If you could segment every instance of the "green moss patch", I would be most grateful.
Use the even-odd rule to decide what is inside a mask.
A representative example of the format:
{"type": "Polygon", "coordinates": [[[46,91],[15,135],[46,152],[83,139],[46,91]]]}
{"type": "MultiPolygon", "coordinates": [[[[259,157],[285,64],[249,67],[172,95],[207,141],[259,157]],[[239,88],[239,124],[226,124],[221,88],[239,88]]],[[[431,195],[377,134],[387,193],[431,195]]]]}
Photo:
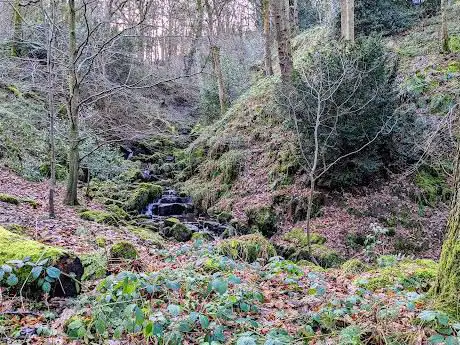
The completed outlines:
{"type": "Polygon", "coordinates": [[[95,210],[86,210],[79,213],[80,217],[85,220],[92,221],[103,224],[116,225],[118,222],[120,220],[111,213],[105,211],[95,210]]]}
{"type": "MultiPolygon", "coordinates": [[[[294,228],[283,236],[283,239],[291,243],[301,247],[306,247],[308,244],[308,239],[307,234],[303,229],[299,228],[294,228]]],[[[311,244],[324,244],[327,240],[325,237],[316,233],[311,233],[310,236],[310,240],[311,244]]]]}
{"type": "Polygon", "coordinates": [[[269,237],[273,236],[277,232],[276,223],[276,216],[273,209],[269,207],[262,207],[260,208],[247,210],[246,214],[248,219],[248,225],[253,228],[261,232],[264,236],[269,237]]]}
{"type": "Polygon", "coordinates": [[[113,258],[124,259],[129,260],[136,259],[138,255],[137,251],[135,247],[132,243],[125,241],[121,241],[116,243],[111,247],[110,252],[110,257],[113,258]]]}
{"type": "Polygon", "coordinates": [[[146,228],[133,226],[128,226],[127,229],[132,233],[141,239],[149,242],[154,246],[157,248],[164,248],[164,241],[163,237],[159,234],[158,233],[146,228]]]}
{"type": "Polygon", "coordinates": [[[253,262],[259,259],[266,261],[270,258],[277,255],[276,251],[272,244],[264,237],[259,234],[250,234],[222,241],[218,246],[218,251],[220,254],[228,256],[234,259],[242,260],[248,262],[253,262]]]}
{"type": "Polygon", "coordinates": [[[355,284],[363,288],[374,291],[376,290],[390,288],[400,288],[411,291],[421,290],[422,291],[427,291],[436,278],[437,270],[437,265],[433,260],[419,259],[414,261],[410,260],[404,260],[391,267],[387,267],[368,272],[364,274],[355,280],[355,284]]]}
{"type": "Polygon", "coordinates": [[[125,210],[131,211],[140,212],[146,208],[148,204],[161,195],[163,191],[162,187],[158,185],[147,183],[140,183],[134,191],[131,192],[131,195],[125,205],[125,210]]]}
{"type": "Polygon", "coordinates": [[[341,267],[342,272],[346,274],[350,274],[354,275],[356,274],[360,274],[369,270],[370,269],[369,265],[365,264],[365,263],[358,259],[350,259],[343,263],[341,267]]]}
{"type": "Polygon", "coordinates": [[[84,267],[84,273],[82,277],[82,281],[99,279],[103,278],[107,275],[108,267],[108,260],[104,250],[86,254],[80,256],[81,261],[84,267]]]}
{"type": "Polygon", "coordinates": [[[0,193],[0,201],[3,202],[15,205],[19,205],[21,201],[21,199],[11,195],[7,194],[0,193]]]}

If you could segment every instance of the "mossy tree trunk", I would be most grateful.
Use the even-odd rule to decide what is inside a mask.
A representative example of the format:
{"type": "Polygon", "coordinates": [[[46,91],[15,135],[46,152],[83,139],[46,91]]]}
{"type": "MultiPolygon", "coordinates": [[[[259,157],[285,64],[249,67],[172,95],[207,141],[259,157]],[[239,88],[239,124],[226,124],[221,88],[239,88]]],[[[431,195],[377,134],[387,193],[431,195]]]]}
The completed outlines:
{"type": "Polygon", "coordinates": [[[78,51],[76,39],[76,13],[75,0],[68,0],[69,14],[69,97],[68,103],[69,125],[69,152],[68,156],[69,164],[69,172],[66,192],[65,203],[69,205],[78,205],[77,189],[80,159],[79,152],[79,111],[80,89],[77,72],[77,65],[78,51]]]}
{"type": "Polygon", "coordinates": [[[216,79],[218,85],[219,103],[220,101],[221,114],[224,114],[227,108],[228,100],[222,69],[220,53],[220,47],[215,45],[211,47],[211,51],[213,66],[214,75],[216,79]]]}
{"type": "Polygon", "coordinates": [[[449,41],[448,29],[447,24],[447,13],[446,15],[447,8],[446,10],[447,4],[447,0],[441,0],[441,46],[442,52],[446,53],[450,52],[449,41]]]}
{"type": "Polygon", "coordinates": [[[273,75],[272,59],[271,50],[271,40],[270,17],[270,0],[263,0],[262,3],[263,25],[264,37],[264,52],[265,74],[269,76],[273,75]]]}
{"type": "Polygon", "coordinates": [[[291,76],[293,70],[292,51],[291,53],[290,38],[289,11],[288,6],[285,0],[281,1],[271,1],[272,12],[274,17],[274,24],[278,49],[278,57],[281,74],[281,77],[284,83],[288,82],[291,76]]]}
{"type": "Polygon", "coordinates": [[[20,56],[20,44],[22,37],[22,18],[20,10],[20,1],[18,0],[14,0],[13,7],[13,30],[11,50],[11,56],[16,57],[20,56]]]}
{"type": "Polygon", "coordinates": [[[455,172],[455,188],[452,202],[451,211],[448,221],[446,238],[445,238],[442,250],[437,279],[433,289],[436,300],[439,307],[457,318],[460,318],[460,145],[458,145],[455,172]]]}
{"type": "Polygon", "coordinates": [[[192,69],[197,51],[203,31],[204,8],[202,0],[196,0],[196,7],[197,15],[196,20],[193,27],[194,31],[194,37],[192,41],[190,49],[188,53],[184,58],[184,64],[185,66],[184,71],[185,75],[191,74],[192,69]]]}

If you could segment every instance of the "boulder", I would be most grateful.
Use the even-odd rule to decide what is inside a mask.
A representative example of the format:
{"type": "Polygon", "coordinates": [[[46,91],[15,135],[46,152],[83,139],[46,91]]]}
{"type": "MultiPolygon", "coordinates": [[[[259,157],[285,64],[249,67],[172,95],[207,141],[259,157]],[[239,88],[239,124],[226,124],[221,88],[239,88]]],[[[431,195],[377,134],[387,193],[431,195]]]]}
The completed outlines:
{"type": "Polygon", "coordinates": [[[112,246],[110,250],[110,254],[111,258],[114,258],[130,260],[136,259],[138,255],[137,251],[135,247],[132,243],[125,241],[121,241],[116,243],[112,246]]]}
{"type": "MultiPolygon", "coordinates": [[[[80,287],[78,281],[80,281],[84,271],[83,266],[79,258],[72,253],[58,247],[46,245],[9,231],[0,226],[0,285],[7,286],[14,290],[24,284],[28,291],[35,294],[42,289],[47,290],[43,285],[45,282],[42,278],[46,277],[47,268],[52,267],[56,268],[61,272],[66,274],[59,274],[59,283],[56,278],[50,283],[50,296],[69,297],[75,297],[80,291],[80,287]],[[37,267],[32,275],[32,268],[36,263],[41,263],[42,271],[37,267]],[[15,280],[15,276],[17,280],[16,284],[12,284],[15,280]],[[73,275],[75,279],[69,278],[73,275]],[[12,273],[14,277],[10,277],[12,273]],[[24,265],[25,262],[29,263],[24,265]]],[[[54,271],[54,277],[57,271],[50,269],[50,273],[54,271]]]]}

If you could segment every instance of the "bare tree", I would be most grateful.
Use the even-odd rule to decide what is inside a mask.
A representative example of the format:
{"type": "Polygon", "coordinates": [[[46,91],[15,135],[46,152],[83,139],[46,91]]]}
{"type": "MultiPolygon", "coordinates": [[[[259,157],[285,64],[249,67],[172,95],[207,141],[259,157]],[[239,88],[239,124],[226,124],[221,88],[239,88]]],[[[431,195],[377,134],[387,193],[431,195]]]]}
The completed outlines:
{"type": "Polygon", "coordinates": [[[362,84],[364,79],[369,77],[379,69],[384,67],[385,58],[373,65],[363,67],[360,61],[362,56],[354,56],[338,45],[334,45],[331,49],[337,54],[337,59],[331,59],[328,52],[318,51],[309,55],[310,63],[298,67],[297,74],[302,86],[294,88],[282,88],[286,93],[283,99],[288,105],[288,110],[296,131],[301,155],[301,165],[308,175],[309,190],[306,224],[308,246],[311,253],[311,223],[313,204],[317,181],[343,160],[359,153],[371,145],[382,135],[391,132],[393,117],[382,113],[379,126],[374,125],[367,132],[362,125],[359,145],[348,152],[339,151],[340,141],[338,134],[345,119],[355,118],[359,121],[357,116],[363,113],[382,91],[375,85],[372,94],[368,95],[366,99],[360,99],[359,94],[362,88],[370,86],[362,84]]]}

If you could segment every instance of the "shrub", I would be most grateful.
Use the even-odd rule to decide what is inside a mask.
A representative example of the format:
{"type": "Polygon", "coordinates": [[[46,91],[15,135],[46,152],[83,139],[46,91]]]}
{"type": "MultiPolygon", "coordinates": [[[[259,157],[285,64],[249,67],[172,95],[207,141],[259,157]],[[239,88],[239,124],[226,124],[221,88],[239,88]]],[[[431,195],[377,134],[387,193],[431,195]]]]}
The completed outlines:
{"type": "Polygon", "coordinates": [[[249,262],[253,262],[259,259],[266,261],[270,258],[276,256],[276,251],[271,243],[264,237],[258,234],[252,234],[250,235],[246,235],[222,241],[218,246],[218,251],[220,254],[228,256],[236,260],[237,259],[249,262]]]}

